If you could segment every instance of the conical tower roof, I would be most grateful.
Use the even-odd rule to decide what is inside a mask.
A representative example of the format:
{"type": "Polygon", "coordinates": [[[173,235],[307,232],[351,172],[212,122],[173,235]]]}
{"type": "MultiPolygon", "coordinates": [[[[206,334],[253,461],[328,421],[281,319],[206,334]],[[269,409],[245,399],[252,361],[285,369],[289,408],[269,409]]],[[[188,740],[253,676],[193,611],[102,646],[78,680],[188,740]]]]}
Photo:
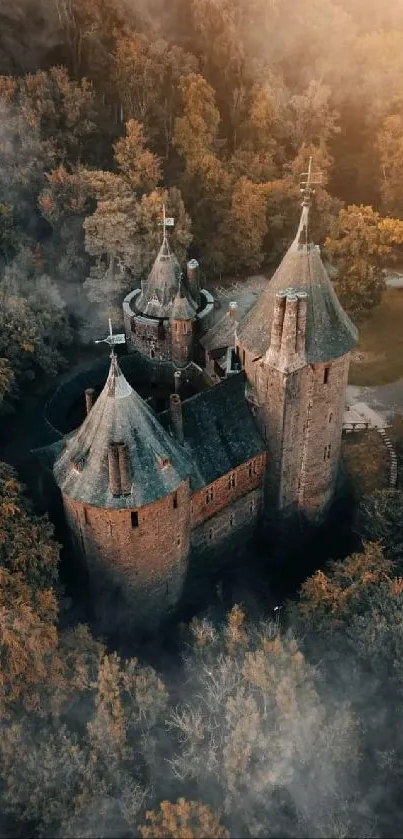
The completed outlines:
{"type": "Polygon", "coordinates": [[[163,241],[150,273],[144,284],[136,305],[138,312],[147,316],[157,318],[169,318],[171,314],[174,300],[179,288],[180,266],[175,254],[170,250],[167,238],[165,235],[163,241]]]}
{"type": "Polygon", "coordinates": [[[180,276],[178,290],[175,296],[172,307],[171,316],[172,320],[186,321],[194,319],[196,314],[196,305],[190,295],[187,297],[182,278],[180,276]]]}
{"type": "Polygon", "coordinates": [[[164,430],[153,411],[130,386],[120,369],[116,357],[112,352],[109,374],[104,388],[81,426],[65,439],[65,447],[53,466],[54,477],[64,495],[94,506],[106,508],[137,508],[151,503],[174,491],[190,474],[191,467],[171,436],[164,430]],[[113,497],[109,488],[108,447],[111,442],[122,442],[127,444],[132,480],[131,495],[113,497]]]}
{"type": "Polygon", "coordinates": [[[352,350],[358,341],[358,332],[348,316],[343,310],[321,259],[319,247],[309,243],[308,225],[309,215],[309,200],[304,200],[300,222],[297,235],[262,295],[240,325],[237,335],[239,343],[257,357],[263,356],[269,348],[275,297],[277,292],[286,290],[305,291],[308,296],[307,326],[306,331],[306,357],[308,363],[322,363],[338,358],[352,350]]]}

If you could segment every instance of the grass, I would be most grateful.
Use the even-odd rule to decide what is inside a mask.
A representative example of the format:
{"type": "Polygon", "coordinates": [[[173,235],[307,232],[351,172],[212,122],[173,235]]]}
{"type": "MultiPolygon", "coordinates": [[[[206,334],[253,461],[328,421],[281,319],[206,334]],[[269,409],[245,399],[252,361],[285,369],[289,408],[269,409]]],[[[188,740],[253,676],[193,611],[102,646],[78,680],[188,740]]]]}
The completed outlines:
{"type": "Polygon", "coordinates": [[[364,494],[372,492],[377,489],[387,489],[389,485],[389,468],[390,464],[389,453],[378,432],[374,430],[364,430],[343,436],[342,445],[342,459],[357,498],[361,498],[364,494]]]}
{"type": "Polygon", "coordinates": [[[381,304],[374,309],[359,329],[360,335],[360,342],[350,368],[349,384],[361,386],[370,386],[381,385],[393,382],[403,377],[403,289],[388,289],[384,292],[381,304]]]}

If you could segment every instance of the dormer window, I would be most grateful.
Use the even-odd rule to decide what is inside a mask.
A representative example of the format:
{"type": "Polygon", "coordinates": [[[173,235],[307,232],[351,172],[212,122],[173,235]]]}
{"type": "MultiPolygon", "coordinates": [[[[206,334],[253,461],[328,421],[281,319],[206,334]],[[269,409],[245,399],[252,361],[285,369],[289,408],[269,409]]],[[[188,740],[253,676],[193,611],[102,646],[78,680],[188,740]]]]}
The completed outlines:
{"type": "Polygon", "coordinates": [[[161,457],[159,461],[160,468],[167,468],[170,464],[169,459],[165,457],[161,457]]]}
{"type": "Polygon", "coordinates": [[[84,467],[85,463],[85,458],[83,457],[75,461],[73,461],[73,468],[75,472],[80,473],[81,473],[84,467]]]}

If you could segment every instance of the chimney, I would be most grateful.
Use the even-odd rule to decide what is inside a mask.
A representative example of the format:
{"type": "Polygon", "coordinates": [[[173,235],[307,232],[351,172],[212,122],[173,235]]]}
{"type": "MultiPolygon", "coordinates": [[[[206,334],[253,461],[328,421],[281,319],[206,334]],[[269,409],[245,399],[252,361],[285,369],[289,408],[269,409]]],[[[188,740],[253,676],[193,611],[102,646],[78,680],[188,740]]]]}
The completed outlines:
{"type": "Polygon", "coordinates": [[[93,388],[87,388],[85,391],[86,415],[87,413],[87,416],[90,412],[92,408],[94,403],[95,389],[93,388]]]}
{"type": "Polygon", "coordinates": [[[307,315],[307,293],[302,291],[298,293],[298,305],[297,330],[296,351],[301,358],[305,359],[305,343],[306,337],[307,315]]]}
{"type": "Polygon", "coordinates": [[[175,371],[174,375],[174,379],[175,393],[178,394],[180,393],[181,383],[181,372],[179,371],[175,371]]]}
{"type": "Polygon", "coordinates": [[[170,413],[171,423],[174,435],[178,442],[183,446],[184,440],[183,426],[182,405],[181,399],[178,393],[170,394],[170,413]]]}
{"type": "Polygon", "coordinates": [[[200,304],[200,295],[199,272],[199,263],[194,258],[187,263],[187,275],[188,285],[192,295],[198,307],[200,304]]]}
{"type": "Polygon", "coordinates": [[[281,342],[286,304],[286,291],[279,291],[275,297],[270,342],[269,348],[264,359],[266,363],[273,363],[277,360],[279,351],[281,346],[281,342]]]}
{"type": "Polygon", "coordinates": [[[120,496],[122,492],[119,462],[119,452],[118,450],[119,444],[111,442],[108,447],[108,459],[109,481],[109,485],[112,496],[116,497],[120,496]]]}
{"type": "Polygon", "coordinates": [[[132,486],[131,475],[131,468],[128,445],[122,441],[117,444],[118,448],[118,457],[120,477],[122,495],[130,495],[132,486]]]}
{"type": "Polygon", "coordinates": [[[289,357],[295,355],[296,351],[297,329],[298,297],[296,293],[292,291],[287,293],[285,310],[281,340],[281,353],[289,357]]]}
{"type": "Polygon", "coordinates": [[[230,302],[229,304],[229,308],[228,310],[230,319],[234,322],[234,325],[236,323],[237,319],[238,310],[238,306],[237,302],[230,302]]]}

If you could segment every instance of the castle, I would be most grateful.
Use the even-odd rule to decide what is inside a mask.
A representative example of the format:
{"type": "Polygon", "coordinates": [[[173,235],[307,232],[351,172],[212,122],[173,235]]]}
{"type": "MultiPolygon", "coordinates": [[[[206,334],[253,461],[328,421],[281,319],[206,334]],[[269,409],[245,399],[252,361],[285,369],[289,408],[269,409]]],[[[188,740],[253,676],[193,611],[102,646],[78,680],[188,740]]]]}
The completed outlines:
{"type": "Polygon", "coordinates": [[[132,389],[122,372],[113,347],[108,378],[96,401],[92,389],[86,391],[87,416],[80,427],[47,449],[46,458],[62,496],[65,515],[77,553],[83,557],[88,569],[93,603],[103,611],[111,609],[117,592],[126,605],[122,612],[137,625],[153,626],[178,603],[190,567],[207,570],[219,557],[229,539],[240,543],[268,520],[300,515],[314,523],[323,517],[332,499],[338,470],[344,407],[350,354],[358,339],[357,331],[341,307],[321,259],[319,248],[310,242],[308,221],[311,190],[306,188],[298,232],[282,262],[253,307],[241,318],[234,301],[228,314],[213,322],[214,302],[210,293],[200,288],[197,261],[190,261],[185,277],[169,245],[165,225],[162,245],[147,281],[125,298],[123,305],[127,349],[157,365],[170,366],[173,383],[168,409],[159,414],[132,389]],[[192,367],[202,368],[211,386],[184,400],[181,395],[181,380],[192,367]]]}

